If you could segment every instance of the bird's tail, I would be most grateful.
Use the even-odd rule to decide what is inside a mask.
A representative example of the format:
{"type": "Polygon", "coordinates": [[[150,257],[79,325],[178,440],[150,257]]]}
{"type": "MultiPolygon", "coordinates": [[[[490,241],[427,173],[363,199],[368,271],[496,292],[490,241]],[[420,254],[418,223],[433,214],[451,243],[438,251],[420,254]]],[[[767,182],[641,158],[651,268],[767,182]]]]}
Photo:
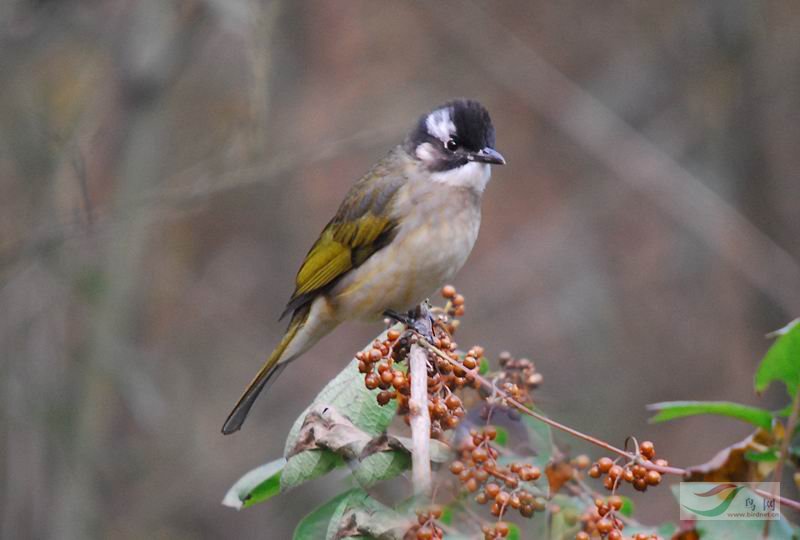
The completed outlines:
{"type": "Polygon", "coordinates": [[[253,404],[259,395],[269,384],[273,382],[288,364],[288,359],[279,362],[283,354],[307,320],[309,311],[307,307],[296,311],[283,338],[254,378],[249,384],[222,426],[222,433],[226,435],[238,431],[243,424],[253,404]]]}

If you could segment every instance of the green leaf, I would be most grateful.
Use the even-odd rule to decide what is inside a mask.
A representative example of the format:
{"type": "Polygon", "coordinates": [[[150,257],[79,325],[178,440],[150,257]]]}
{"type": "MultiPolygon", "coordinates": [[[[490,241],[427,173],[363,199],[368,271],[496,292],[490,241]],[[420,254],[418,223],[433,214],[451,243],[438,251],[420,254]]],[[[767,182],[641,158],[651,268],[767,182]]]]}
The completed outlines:
{"type": "Polygon", "coordinates": [[[634,510],[634,505],[632,501],[629,497],[625,496],[620,496],[623,503],[619,513],[629,518],[633,516],[634,510]]]}
{"type": "Polygon", "coordinates": [[[783,328],[773,333],[777,338],[764,357],[755,375],[755,392],[763,392],[774,380],[782,381],[786,386],[788,392],[793,398],[800,384],[800,319],[796,319],[783,328]]]}
{"type": "Polygon", "coordinates": [[[508,430],[503,427],[499,426],[495,426],[497,434],[494,442],[503,447],[507,446],[509,436],[508,434],[508,430]]]}
{"type": "Polygon", "coordinates": [[[484,357],[482,357],[479,362],[479,367],[478,371],[480,375],[484,375],[489,372],[490,368],[490,365],[488,359],[484,357]]]}
{"type": "Polygon", "coordinates": [[[670,538],[675,535],[678,530],[678,526],[674,523],[666,522],[661,524],[657,527],[656,532],[657,536],[664,538],[670,538]]]}
{"type": "MultiPolygon", "coordinates": [[[[396,413],[396,400],[384,406],[380,406],[375,399],[379,390],[368,390],[363,383],[363,375],[358,370],[358,361],[354,358],[336,377],[329,382],[296,420],[290,431],[285,444],[284,455],[288,455],[297,443],[297,439],[307,414],[313,410],[326,406],[331,406],[339,413],[345,416],[359,429],[375,437],[385,431],[396,413]]],[[[301,452],[289,458],[286,468],[281,478],[281,491],[285,491],[328,472],[334,468],[345,464],[339,455],[329,450],[312,449],[301,452]]],[[[385,340],[386,330],[377,339],[385,340]]],[[[371,348],[371,343],[362,350],[371,348]]]]}
{"type": "Polygon", "coordinates": [[[293,536],[293,540],[318,540],[323,538],[327,538],[327,533],[330,525],[334,517],[338,516],[337,522],[340,521],[344,513],[348,501],[353,497],[363,494],[363,491],[359,489],[353,489],[337,496],[325,503],[308,514],[299,522],[295,529],[293,536]]]}
{"type": "Polygon", "coordinates": [[[550,426],[541,421],[527,415],[523,415],[522,420],[527,430],[530,443],[535,454],[534,464],[540,467],[542,472],[551,459],[553,452],[553,443],[552,432],[550,426]]]}
{"type": "Polygon", "coordinates": [[[454,511],[452,505],[448,505],[443,507],[441,516],[439,520],[442,524],[449,525],[453,524],[454,511]]]}
{"type": "Polygon", "coordinates": [[[519,526],[512,522],[507,522],[509,526],[509,533],[506,538],[509,540],[521,540],[521,532],[519,526]]]}
{"type": "MultiPolygon", "coordinates": [[[[411,468],[411,453],[413,449],[413,442],[411,438],[382,435],[375,439],[380,442],[381,450],[362,457],[360,461],[351,463],[353,475],[359,484],[363,487],[369,487],[380,481],[394,477],[406,470],[411,468]]],[[[449,462],[454,454],[448,445],[433,438],[430,442],[430,458],[433,463],[442,463],[449,462]]]]}
{"type": "Polygon", "coordinates": [[[777,450],[773,448],[767,450],[762,452],[758,452],[751,450],[745,450],[744,455],[745,459],[755,462],[774,462],[779,459],[779,455],[777,450]]]}
{"type": "Polygon", "coordinates": [[[290,458],[287,462],[280,479],[280,491],[284,492],[305,482],[318,477],[343,464],[344,462],[340,456],[332,452],[325,450],[319,450],[315,449],[302,452],[290,458]]]}
{"type": "Polygon", "coordinates": [[[293,540],[330,540],[344,538],[366,538],[399,539],[411,523],[410,519],[403,516],[374,499],[361,489],[356,488],[339,495],[316,509],[302,519],[294,531],[293,540]]]}
{"type": "Polygon", "coordinates": [[[267,500],[280,492],[280,485],[282,472],[287,462],[283,457],[249,471],[241,477],[229,490],[222,501],[223,505],[239,509],[267,500]]]}
{"type": "MultiPolygon", "coordinates": [[[[396,414],[396,399],[385,406],[379,405],[376,400],[379,389],[369,390],[364,386],[364,375],[358,371],[358,362],[354,357],[349,364],[333,379],[329,382],[296,420],[289,433],[285,447],[286,454],[296,445],[296,439],[307,413],[316,407],[323,405],[333,406],[337,411],[347,417],[356,426],[366,433],[376,436],[384,432],[396,414]]],[[[386,339],[385,331],[375,339],[382,340],[386,339]]],[[[362,350],[366,351],[371,348],[371,340],[369,345],[362,350]]]]}
{"type": "Polygon", "coordinates": [[[674,401],[651,404],[647,406],[647,410],[659,412],[649,422],[656,423],[701,414],[711,414],[732,417],[749,423],[767,430],[771,429],[773,418],[772,412],[758,408],[731,402],[719,401],[674,401]]]}
{"type": "MultiPolygon", "coordinates": [[[[531,520],[534,527],[538,527],[539,534],[530,534],[530,528],[526,527],[530,538],[545,538],[549,540],[574,540],[576,534],[581,527],[580,517],[588,508],[587,503],[577,497],[557,494],[552,498],[552,503],[559,507],[559,511],[553,512],[548,508],[544,517],[538,514],[531,520]]],[[[589,504],[593,510],[594,504],[589,504]]]]}
{"type": "Polygon", "coordinates": [[[378,482],[395,477],[411,467],[411,458],[408,453],[396,450],[378,452],[370,455],[358,462],[352,471],[354,477],[360,486],[367,488],[372,486],[378,482]]]}

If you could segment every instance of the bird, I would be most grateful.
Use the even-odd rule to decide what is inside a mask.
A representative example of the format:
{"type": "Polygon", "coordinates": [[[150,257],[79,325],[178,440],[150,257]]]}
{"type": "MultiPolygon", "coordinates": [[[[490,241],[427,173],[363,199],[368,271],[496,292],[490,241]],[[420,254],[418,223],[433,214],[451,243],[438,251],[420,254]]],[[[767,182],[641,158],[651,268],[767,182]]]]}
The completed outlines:
{"type": "Polygon", "coordinates": [[[344,321],[380,321],[385,315],[409,311],[454,277],[465,263],[476,241],[481,221],[481,199],[491,175],[491,165],[505,165],[505,159],[495,148],[495,130],[487,109],[476,100],[455,99],[437,107],[419,118],[402,143],[396,146],[349,189],[335,215],[324,228],[304,259],[296,275],[295,288],[280,319],[290,316],[288,327],[280,342],[249,384],[223,424],[222,434],[232,434],[240,429],[257,397],[286,367],[344,321]]]}

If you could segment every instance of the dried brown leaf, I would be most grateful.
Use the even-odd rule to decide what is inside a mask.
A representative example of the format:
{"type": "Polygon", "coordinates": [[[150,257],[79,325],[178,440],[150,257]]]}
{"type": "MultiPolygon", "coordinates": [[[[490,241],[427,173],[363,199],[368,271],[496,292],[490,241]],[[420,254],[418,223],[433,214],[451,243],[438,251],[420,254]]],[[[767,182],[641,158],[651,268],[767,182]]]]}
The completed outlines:
{"type": "Polygon", "coordinates": [[[348,459],[352,459],[360,456],[372,437],[357,427],[346,417],[338,412],[335,408],[325,405],[318,405],[307,414],[299,431],[295,444],[287,455],[287,459],[305,450],[318,449],[328,449],[348,459]]]}
{"type": "Polygon", "coordinates": [[[743,440],[723,449],[707,462],[687,469],[689,475],[687,481],[704,482],[755,482],[762,481],[774,468],[774,462],[755,462],[745,459],[745,453],[749,451],[761,452],[775,444],[783,435],[783,430],[781,424],[776,424],[776,428],[771,431],[759,429],[743,440]]]}

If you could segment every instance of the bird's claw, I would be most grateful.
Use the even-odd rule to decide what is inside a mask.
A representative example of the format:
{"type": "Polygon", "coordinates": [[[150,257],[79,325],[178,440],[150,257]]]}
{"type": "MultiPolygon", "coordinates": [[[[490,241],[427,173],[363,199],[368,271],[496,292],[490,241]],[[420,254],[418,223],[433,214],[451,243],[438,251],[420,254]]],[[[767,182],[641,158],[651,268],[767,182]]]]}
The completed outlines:
{"type": "Polygon", "coordinates": [[[434,320],[430,312],[430,307],[427,301],[406,313],[408,314],[401,314],[391,310],[384,311],[384,316],[401,323],[418,334],[426,339],[429,343],[433,344],[434,340],[433,326],[434,320]]]}
{"type": "Polygon", "coordinates": [[[408,327],[413,327],[413,321],[410,315],[411,311],[409,314],[402,314],[397,312],[393,310],[385,310],[383,313],[384,317],[400,323],[408,327]]]}

